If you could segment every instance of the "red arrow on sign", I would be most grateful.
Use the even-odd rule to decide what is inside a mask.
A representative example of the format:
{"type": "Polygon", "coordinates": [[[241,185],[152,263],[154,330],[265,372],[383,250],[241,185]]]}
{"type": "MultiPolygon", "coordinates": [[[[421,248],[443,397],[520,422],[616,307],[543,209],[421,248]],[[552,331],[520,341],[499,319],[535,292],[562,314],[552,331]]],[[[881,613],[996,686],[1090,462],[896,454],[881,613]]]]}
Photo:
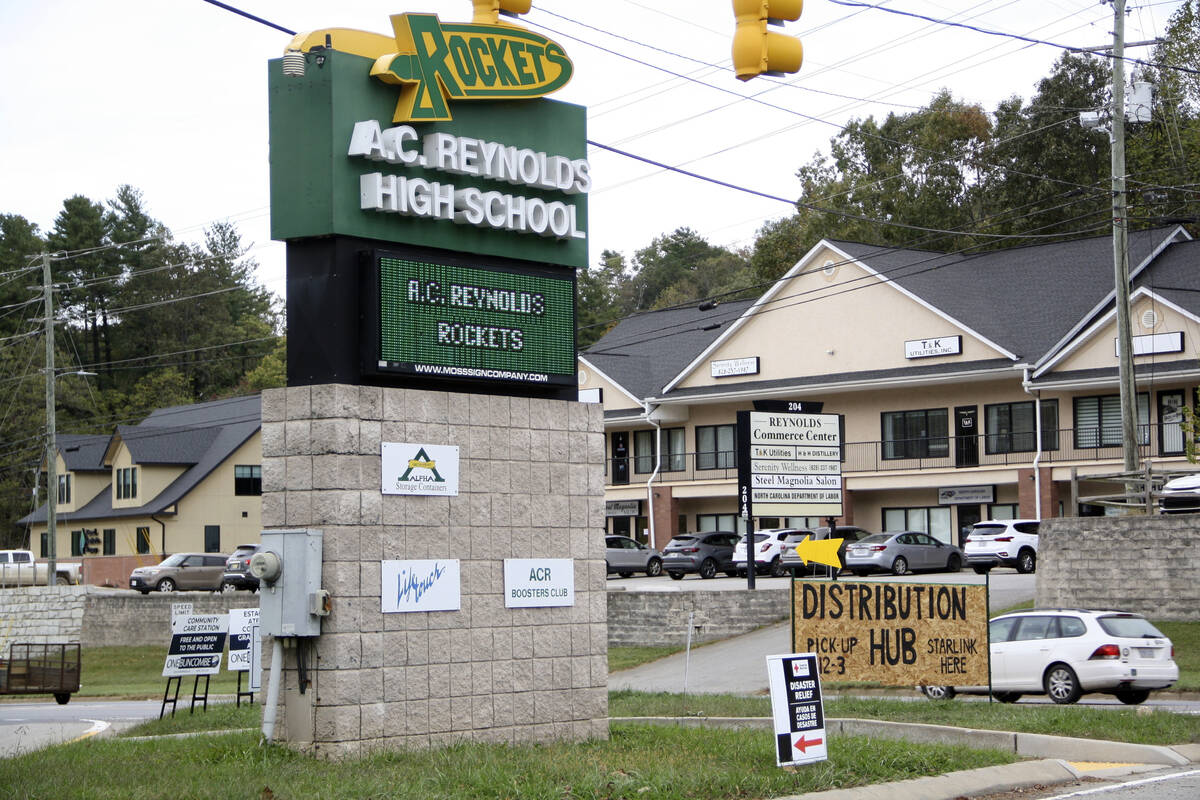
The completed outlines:
{"type": "Polygon", "coordinates": [[[794,748],[799,750],[801,753],[805,753],[807,747],[819,745],[823,743],[823,740],[819,738],[809,740],[802,734],[800,738],[794,742],[794,748]]]}

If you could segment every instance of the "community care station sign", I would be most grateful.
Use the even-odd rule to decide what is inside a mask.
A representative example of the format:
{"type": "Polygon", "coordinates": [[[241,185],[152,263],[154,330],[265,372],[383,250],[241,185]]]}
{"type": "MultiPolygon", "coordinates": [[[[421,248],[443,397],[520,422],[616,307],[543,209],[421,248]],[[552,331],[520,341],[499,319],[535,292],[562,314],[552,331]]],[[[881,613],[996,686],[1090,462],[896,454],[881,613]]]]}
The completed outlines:
{"type": "Polygon", "coordinates": [[[987,586],[839,581],[795,581],[793,591],[792,633],[794,650],[815,653],[820,671],[826,680],[874,682],[894,686],[931,685],[989,685],[987,586]]]}

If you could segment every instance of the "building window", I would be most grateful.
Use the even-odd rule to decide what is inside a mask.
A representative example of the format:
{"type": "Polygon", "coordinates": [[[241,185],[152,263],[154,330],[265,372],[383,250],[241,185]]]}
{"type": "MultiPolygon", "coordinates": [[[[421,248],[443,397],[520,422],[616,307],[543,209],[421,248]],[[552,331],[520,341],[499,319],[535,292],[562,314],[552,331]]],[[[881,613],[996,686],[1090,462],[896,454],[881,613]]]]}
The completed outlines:
{"type": "Polygon", "coordinates": [[[673,428],[662,430],[662,440],[664,444],[664,449],[662,465],[662,470],[668,472],[677,472],[686,470],[685,456],[686,450],[686,432],[684,428],[673,428]]]}
{"type": "Polygon", "coordinates": [[[40,558],[48,558],[49,552],[49,535],[47,531],[40,534],[40,558]]]}
{"type": "Polygon", "coordinates": [[[129,467],[116,469],[116,495],[117,499],[131,499],[137,497],[137,467],[129,467]]]}
{"type": "Polygon", "coordinates": [[[71,556],[79,556],[83,555],[83,551],[86,544],[86,535],[84,530],[74,530],[70,532],[71,552],[71,556]]]}
{"type": "Polygon", "coordinates": [[[71,474],[57,475],[58,486],[57,495],[57,504],[69,504],[71,501],[71,474]]]}
{"type": "Polygon", "coordinates": [[[261,465],[235,465],[234,470],[235,483],[234,492],[236,496],[257,496],[262,494],[261,465]]]}
{"type": "MultiPolygon", "coordinates": [[[[1036,450],[1036,438],[1037,424],[1033,401],[985,405],[986,452],[990,454],[1028,452],[1036,450]]],[[[1058,400],[1045,400],[1041,402],[1042,450],[1058,450],[1058,400]]]]}
{"type": "Polygon", "coordinates": [[[716,426],[696,426],[696,466],[697,470],[728,469],[736,467],[735,425],[718,425],[716,426]]]}
{"type": "Polygon", "coordinates": [[[656,430],[641,430],[634,433],[634,467],[635,473],[649,473],[654,471],[656,458],[656,430]]]}
{"type": "MultiPolygon", "coordinates": [[[[1107,396],[1079,397],[1074,399],[1074,418],[1075,444],[1077,448],[1120,447],[1123,439],[1120,395],[1105,395],[1107,396]]],[[[1137,420],[1149,420],[1149,399],[1147,393],[1138,393],[1136,406],[1137,420]]],[[[1137,442],[1146,446],[1149,442],[1149,430],[1147,425],[1137,424],[1137,442]]]]}
{"type": "Polygon", "coordinates": [[[911,411],[883,412],[882,420],[883,459],[941,458],[949,455],[948,423],[948,410],[943,408],[911,411]]]}
{"type": "Polygon", "coordinates": [[[676,472],[685,470],[685,451],[686,433],[683,427],[670,429],[637,431],[634,435],[634,463],[635,473],[653,473],[656,467],[657,442],[662,441],[663,449],[660,472],[676,472]]]}
{"type": "Polygon", "coordinates": [[[220,552],[220,526],[216,525],[204,525],[204,552],[209,553],[216,553],[220,552]]]}
{"type": "Polygon", "coordinates": [[[102,555],[115,555],[116,547],[116,529],[103,529],[102,536],[102,555]]]}
{"type": "Polygon", "coordinates": [[[883,513],[884,532],[907,531],[918,531],[926,533],[945,543],[954,543],[957,537],[953,535],[951,520],[951,509],[948,505],[922,508],[884,508],[883,513]]]}
{"type": "Polygon", "coordinates": [[[697,532],[723,531],[740,531],[738,524],[739,520],[736,514],[697,514],[697,532]]]}
{"type": "Polygon", "coordinates": [[[138,554],[148,554],[151,552],[150,533],[149,527],[137,527],[136,532],[136,545],[138,554]]]}
{"type": "Polygon", "coordinates": [[[989,520],[1007,520],[1016,519],[1019,510],[1017,504],[992,504],[988,506],[989,520]]]}

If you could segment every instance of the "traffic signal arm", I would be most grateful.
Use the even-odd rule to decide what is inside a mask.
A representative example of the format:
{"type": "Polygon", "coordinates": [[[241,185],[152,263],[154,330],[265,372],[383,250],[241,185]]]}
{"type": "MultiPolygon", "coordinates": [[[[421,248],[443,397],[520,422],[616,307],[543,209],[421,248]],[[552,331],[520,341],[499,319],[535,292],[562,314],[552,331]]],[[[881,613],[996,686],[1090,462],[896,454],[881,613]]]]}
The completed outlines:
{"type": "Polygon", "coordinates": [[[501,13],[511,17],[530,12],[532,0],[472,0],[474,11],[472,22],[476,24],[508,24],[500,20],[501,13]]]}

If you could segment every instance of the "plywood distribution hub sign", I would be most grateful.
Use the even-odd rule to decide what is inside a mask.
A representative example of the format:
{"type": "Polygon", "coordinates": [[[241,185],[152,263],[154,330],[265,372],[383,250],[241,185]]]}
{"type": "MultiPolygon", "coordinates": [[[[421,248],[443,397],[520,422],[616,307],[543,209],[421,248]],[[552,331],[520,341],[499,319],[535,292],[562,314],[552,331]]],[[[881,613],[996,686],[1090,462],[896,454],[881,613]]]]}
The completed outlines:
{"type": "Polygon", "coordinates": [[[817,653],[821,673],[827,680],[875,682],[895,686],[932,685],[989,685],[987,586],[969,585],[798,580],[793,583],[792,637],[794,651],[817,653]]]}

